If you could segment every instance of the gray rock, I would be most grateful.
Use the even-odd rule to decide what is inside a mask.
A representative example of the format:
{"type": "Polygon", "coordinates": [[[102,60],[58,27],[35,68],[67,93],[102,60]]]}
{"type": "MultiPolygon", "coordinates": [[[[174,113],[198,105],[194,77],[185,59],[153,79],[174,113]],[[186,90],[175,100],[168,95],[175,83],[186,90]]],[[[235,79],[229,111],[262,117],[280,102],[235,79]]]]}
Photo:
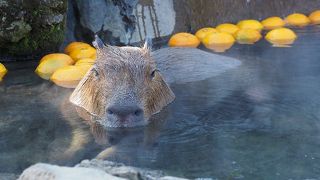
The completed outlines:
{"type": "Polygon", "coordinates": [[[92,160],[83,160],[82,162],[75,166],[76,167],[87,167],[96,169],[100,169],[114,176],[121,177],[126,179],[135,180],[160,180],[158,179],[165,180],[185,180],[187,179],[177,177],[167,176],[161,171],[157,170],[153,170],[129,166],[125,166],[125,165],[121,163],[117,163],[109,161],[106,161],[94,159],[92,160]]]}
{"type": "Polygon", "coordinates": [[[104,22],[104,20],[108,12],[109,13],[115,15],[119,13],[112,11],[113,9],[112,7],[108,7],[105,0],[80,0],[76,2],[78,7],[80,22],[83,27],[89,29],[94,33],[98,32],[101,28],[104,22]]]}
{"type": "Polygon", "coordinates": [[[93,179],[98,180],[104,180],[108,179],[113,180],[125,180],[122,178],[116,177],[106,173],[98,169],[91,168],[75,167],[73,168],[69,167],[65,167],[47,164],[42,163],[38,163],[38,164],[33,165],[25,170],[23,172],[20,176],[18,180],[31,180],[29,179],[36,180],[67,180],[71,179],[84,180],[89,180],[93,179]]]}
{"type": "Polygon", "coordinates": [[[64,2],[63,1],[51,0],[41,0],[40,3],[42,5],[52,8],[58,8],[64,6],[64,2]]]}
{"type": "Polygon", "coordinates": [[[96,33],[106,42],[113,45],[136,44],[148,37],[157,39],[161,43],[166,43],[171,34],[182,31],[193,32],[204,26],[215,26],[221,23],[229,22],[234,23],[243,19],[256,19],[260,20],[270,16],[277,16],[284,17],[293,12],[299,12],[307,14],[314,10],[320,2],[320,0],[308,1],[301,4],[299,0],[284,0],[254,1],[241,0],[237,1],[229,0],[191,0],[187,1],[183,0],[78,0],[76,1],[68,0],[68,19],[65,33],[65,24],[67,5],[67,0],[55,0],[21,1],[0,0],[0,10],[1,14],[0,23],[0,48],[13,54],[20,54],[33,53],[47,51],[57,51],[57,47],[61,45],[60,51],[70,42],[76,40],[91,43],[96,33]],[[6,29],[10,27],[13,22],[24,22],[17,33],[9,33],[6,29]],[[63,40],[65,34],[65,40],[63,40]]]}
{"type": "Polygon", "coordinates": [[[7,36],[10,41],[13,42],[17,42],[21,40],[23,38],[27,36],[32,29],[31,26],[22,20],[18,20],[20,21],[15,21],[10,24],[11,25],[4,30],[7,32],[1,31],[3,32],[0,32],[3,36],[7,36]]]}
{"type": "Polygon", "coordinates": [[[175,177],[169,176],[165,176],[164,172],[139,168],[128,166],[122,164],[109,161],[105,161],[93,159],[94,160],[85,160],[80,163],[74,167],[66,167],[40,163],[35,164],[24,170],[22,174],[20,175],[19,180],[25,180],[29,179],[36,180],[65,180],[72,179],[85,180],[94,179],[99,180],[106,179],[119,180],[123,179],[136,180],[184,180],[186,179],[175,177]]]}
{"type": "Polygon", "coordinates": [[[104,41],[114,45],[125,44],[134,44],[143,40],[147,37],[161,39],[166,39],[175,32],[188,31],[194,32],[200,28],[207,26],[215,26],[220,23],[230,22],[235,23],[240,20],[250,18],[261,20],[262,19],[271,16],[279,16],[284,17],[290,13],[299,12],[309,14],[320,2],[320,0],[310,1],[301,4],[299,0],[287,0],[253,1],[241,0],[237,1],[229,0],[205,0],[201,1],[195,0],[136,0],[90,0],[88,1],[82,0],[70,3],[69,7],[73,7],[73,13],[69,16],[73,16],[76,21],[67,23],[75,23],[76,29],[71,28],[69,34],[74,33],[76,38],[89,42],[93,40],[94,34],[98,34],[104,41]]]}
{"type": "Polygon", "coordinates": [[[0,7],[7,7],[8,5],[9,4],[5,1],[7,0],[0,0],[0,7]]]}
{"type": "Polygon", "coordinates": [[[123,165],[125,164],[110,162],[112,161],[105,161],[93,159],[94,160],[85,160],[80,163],[81,164],[76,165],[76,167],[84,167],[95,168],[100,169],[106,172],[115,176],[122,177],[128,179],[137,180],[152,179],[159,178],[164,176],[163,172],[159,171],[155,171],[143,169],[127,166],[123,165]]]}
{"type": "MultiPolygon", "coordinates": [[[[106,11],[109,12],[105,17],[103,20],[101,25],[100,28],[102,27],[102,32],[109,32],[115,39],[119,39],[120,42],[128,44],[127,43],[129,42],[128,39],[130,32],[127,32],[125,28],[125,23],[124,23],[120,14],[120,11],[118,7],[114,5],[109,1],[109,3],[107,3],[107,7],[108,7],[106,11]],[[103,28],[102,26],[103,24],[103,28]]],[[[99,30],[94,33],[97,33],[100,29],[99,30]]]]}
{"type": "Polygon", "coordinates": [[[63,22],[64,18],[64,15],[60,14],[54,14],[52,15],[44,15],[43,18],[43,23],[47,25],[51,25],[56,24],[63,22]]]}
{"type": "MultiPolygon", "coordinates": [[[[107,42],[114,44],[128,44],[138,42],[144,40],[147,36],[153,38],[158,38],[172,34],[175,26],[175,12],[172,0],[152,1],[124,0],[115,1],[113,0],[99,0],[95,1],[91,0],[87,1],[81,0],[73,4],[69,1],[69,6],[74,8],[74,14],[69,14],[76,17],[73,19],[78,19],[77,25],[78,29],[70,29],[67,31],[73,31],[79,39],[89,40],[91,38],[97,33],[107,42]],[[91,37],[83,37],[88,36],[88,33],[91,37]],[[77,18],[77,13],[79,14],[77,18]]],[[[72,21],[67,23],[73,23],[72,21]]]]}

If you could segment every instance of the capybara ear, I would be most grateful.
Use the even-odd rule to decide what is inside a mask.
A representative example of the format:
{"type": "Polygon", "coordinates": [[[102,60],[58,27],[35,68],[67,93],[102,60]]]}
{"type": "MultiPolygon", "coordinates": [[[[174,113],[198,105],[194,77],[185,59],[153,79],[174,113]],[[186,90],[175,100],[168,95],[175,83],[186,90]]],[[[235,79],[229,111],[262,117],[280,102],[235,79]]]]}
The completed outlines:
{"type": "Polygon", "coordinates": [[[97,70],[96,70],[94,66],[79,83],[69,98],[70,102],[78,107],[82,108],[88,112],[90,114],[96,117],[103,117],[105,113],[106,98],[103,98],[107,96],[108,95],[104,93],[106,92],[100,89],[104,87],[99,87],[97,86],[102,84],[98,83],[99,75],[97,70]]]}
{"type": "Polygon", "coordinates": [[[95,35],[95,39],[92,43],[93,45],[97,50],[102,49],[107,46],[103,43],[103,41],[97,36],[99,35],[95,35]]]}
{"type": "Polygon", "coordinates": [[[149,52],[152,50],[152,38],[148,37],[146,37],[145,42],[143,48],[145,50],[149,52]]]}

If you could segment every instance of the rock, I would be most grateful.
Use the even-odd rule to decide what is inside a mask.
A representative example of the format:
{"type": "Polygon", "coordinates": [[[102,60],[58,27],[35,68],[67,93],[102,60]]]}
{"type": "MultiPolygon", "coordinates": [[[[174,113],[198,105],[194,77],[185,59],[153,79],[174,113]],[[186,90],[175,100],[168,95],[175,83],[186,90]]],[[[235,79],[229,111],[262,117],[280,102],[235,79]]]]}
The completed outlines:
{"type": "MultiPolygon", "coordinates": [[[[108,3],[109,1],[101,0],[80,0],[78,1],[77,2],[78,10],[80,13],[80,22],[83,27],[91,30],[95,33],[99,31],[101,28],[103,24],[106,17],[107,13],[112,14],[118,14],[117,9],[112,6],[112,4],[108,3]]],[[[115,20],[117,23],[117,16],[115,16],[115,20]]],[[[109,22],[107,23],[111,23],[113,22],[109,22]]]]}
{"type": "MultiPolygon", "coordinates": [[[[200,28],[206,26],[215,26],[219,24],[228,22],[235,23],[241,20],[246,19],[251,19],[262,20],[268,17],[273,16],[277,16],[284,17],[291,13],[296,12],[308,14],[316,8],[314,7],[319,7],[320,0],[308,1],[302,3],[298,0],[267,0],[269,1],[251,0],[252,1],[244,0],[235,1],[231,0],[205,0],[200,2],[196,0],[185,1],[183,0],[175,0],[175,7],[179,6],[183,6],[183,8],[175,8],[177,12],[177,23],[180,22],[185,23],[189,27],[191,31],[195,31],[200,28]]],[[[179,23],[178,27],[179,26],[183,27],[183,24],[179,23]]]]}
{"type": "Polygon", "coordinates": [[[0,7],[7,7],[8,5],[7,1],[5,0],[0,0],[0,7]]]}
{"type": "Polygon", "coordinates": [[[8,37],[6,39],[10,41],[15,43],[20,41],[23,38],[27,36],[32,29],[31,26],[22,20],[18,20],[20,21],[14,21],[4,30],[7,32],[1,31],[0,32],[0,36],[4,37],[8,37]]]}
{"type": "Polygon", "coordinates": [[[140,1],[136,0],[121,0],[117,1],[113,0],[98,0],[96,1],[92,0],[88,1],[81,0],[74,2],[69,1],[70,7],[73,7],[73,14],[69,15],[76,17],[73,19],[78,19],[75,26],[78,29],[68,29],[68,31],[74,31],[75,37],[87,41],[92,41],[93,36],[97,33],[107,42],[111,44],[128,44],[138,42],[144,40],[147,36],[153,38],[168,36],[173,33],[175,26],[175,12],[172,0],[153,1],[151,0],[140,1]]]}
{"type": "Polygon", "coordinates": [[[62,8],[66,5],[64,5],[64,1],[50,0],[41,0],[39,3],[44,6],[46,6],[52,8],[62,8]]]}
{"type": "Polygon", "coordinates": [[[65,23],[67,7],[67,0],[59,0],[55,1],[51,0],[30,0],[22,1],[0,0],[0,10],[1,14],[0,23],[0,44],[1,56],[18,55],[43,54],[50,51],[57,51],[63,41],[64,37],[65,23]]]}
{"type": "Polygon", "coordinates": [[[57,24],[63,22],[64,18],[65,17],[61,14],[54,14],[52,15],[44,15],[43,18],[43,23],[47,25],[52,25],[57,24]]]}
{"type": "Polygon", "coordinates": [[[187,1],[183,0],[106,0],[86,0],[73,1],[69,0],[70,13],[67,15],[76,21],[68,21],[73,25],[68,25],[67,34],[73,34],[76,39],[88,42],[92,42],[95,33],[97,34],[106,42],[113,45],[134,44],[143,40],[147,37],[166,40],[159,42],[166,43],[167,37],[174,33],[184,31],[189,31],[194,32],[200,28],[210,26],[215,26],[221,23],[231,22],[235,23],[240,20],[245,19],[254,19],[261,20],[270,16],[285,16],[293,12],[310,13],[320,2],[320,0],[311,1],[307,1],[302,5],[299,0],[286,0],[254,1],[240,0],[236,2],[232,0],[191,0],[187,1]]]}
{"type": "Polygon", "coordinates": [[[38,180],[59,180],[70,179],[87,180],[94,179],[99,180],[106,179],[119,180],[123,179],[136,180],[184,180],[186,179],[175,177],[169,176],[165,176],[164,172],[153,170],[143,169],[124,165],[120,163],[114,163],[116,162],[98,160],[94,159],[95,160],[85,160],[80,163],[74,167],[66,167],[53,165],[42,163],[38,163],[29,167],[23,171],[18,180],[24,180],[29,179],[38,180]]]}
{"type": "Polygon", "coordinates": [[[30,180],[28,179],[37,180],[66,180],[70,179],[85,180],[89,180],[93,179],[98,180],[104,180],[108,179],[113,180],[125,180],[122,178],[116,177],[106,173],[101,170],[97,169],[90,168],[76,167],[73,168],[69,167],[64,167],[53,165],[41,163],[37,163],[23,171],[23,172],[18,179],[19,180],[30,180]]]}
{"type": "Polygon", "coordinates": [[[176,12],[174,6],[173,0],[165,0],[161,1],[155,1],[147,3],[143,3],[141,0],[138,5],[137,3],[135,14],[137,21],[135,29],[130,38],[130,43],[134,42],[143,41],[147,36],[153,38],[158,38],[167,36],[171,35],[174,31],[176,23],[176,12]]]}
{"type": "Polygon", "coordinates": [[[154,171],[137,168],[128,166],[124,166],[124,165],[120,163],[116,163],[109,161],[105,161],[93,159],[94,160],[85,160],[80,163],[81,164],[76,165],[76,167],[84,167],[95,168],[100,169],[108,173],[116,176],[134,180],[149,179],[153,179],[162,177],[165,175],[160,171],[154,171]]]}
{"type": "Polygon", "coordinates": [[[194,32],[202,27],[213,26],[227,22],[235,23],[243,19],[254,19],[261,20],[270,16],[278,16],[283,17],[291,13],[296,12],[308,14],[320,3],[320,0],[308,1],[302,4],[297,0],[284,0],[254,1],[240,0],[235,2],[232,0],[191,0],[187,1],[183,0],[81,0],[74,1],[70,0],[30,0],[22,1],[0,0],[0,10],[1,14],[0,23],[0,45],[1,55],[6,54],[20,55],[42,53],[57,51],[60,45],[60,50],[71,41],[83,41],[91,44],[96,33],[107,43],[114,45],[123,45],[127,44],[136,45],[148,37],[156,39],[159,43],[163,44],[167,43],[168,38],[174,33],[183,31],[194,32]],[[66,18],[67,22],[65,27],[66,18]]]}

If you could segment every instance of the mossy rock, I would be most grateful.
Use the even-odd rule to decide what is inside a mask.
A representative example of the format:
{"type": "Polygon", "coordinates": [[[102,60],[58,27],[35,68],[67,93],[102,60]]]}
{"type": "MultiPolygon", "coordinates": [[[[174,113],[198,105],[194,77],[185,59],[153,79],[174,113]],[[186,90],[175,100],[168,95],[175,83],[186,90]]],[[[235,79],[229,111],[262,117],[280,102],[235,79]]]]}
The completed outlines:
{"type": "Polygon", "coordinates": [[[57,24],[59,25],[55,25],[49,26],[47,30],[43,28],[40,32],[36,33],[31,33],[29,34],[18,42],[16,43],[11,43],[6,47],[9,54],[14,54],[19,55],[33,53],[40,53],[44,51],[54,51],[58,50],[59,47],[63,40],[64,36],[64,25],[62,24],[57,24]]]}
{"type": "Polygon", "coordinates": [[[22,1],[0,0],[0,10],[3,14],[2,20],[0,23],[0,49],[3,55],[15,56],[16,55],[30,55],[41,54],[48,52],[58,51],[59,47],[63,41],[65,32],[65,23],[67,7],[67,0],[59,0],[55,1],[51,0],[30,0],[22,1]]]}

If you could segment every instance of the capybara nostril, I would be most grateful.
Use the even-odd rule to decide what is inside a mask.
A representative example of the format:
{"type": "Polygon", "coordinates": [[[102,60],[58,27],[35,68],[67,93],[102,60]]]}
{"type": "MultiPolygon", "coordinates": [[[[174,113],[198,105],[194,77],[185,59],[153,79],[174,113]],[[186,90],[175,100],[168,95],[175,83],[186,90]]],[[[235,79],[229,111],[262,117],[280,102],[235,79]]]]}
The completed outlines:
{"type": "Polygon", "coordinates": [[[113,111],[111,110],[107,110],[107,113],[110,115],[114,114],[113,113],[113,111]]]}
{"type": "Polygon", "coordinates": [[[123,106],[119,105],[113,105],[107,109],[107,113],[110,115],[115,115],[121,117],[127,116],[130,115],[139,116],[144,113],[143,112],[143,111],[139,106],[135,105],[127,105],[123,106]]]}
{"type": "Polygon", "coordinates": [[[142,113],[142,109],[138,109],[133,113],[137,116],[140,116],[143,112],[142,113]]]}

